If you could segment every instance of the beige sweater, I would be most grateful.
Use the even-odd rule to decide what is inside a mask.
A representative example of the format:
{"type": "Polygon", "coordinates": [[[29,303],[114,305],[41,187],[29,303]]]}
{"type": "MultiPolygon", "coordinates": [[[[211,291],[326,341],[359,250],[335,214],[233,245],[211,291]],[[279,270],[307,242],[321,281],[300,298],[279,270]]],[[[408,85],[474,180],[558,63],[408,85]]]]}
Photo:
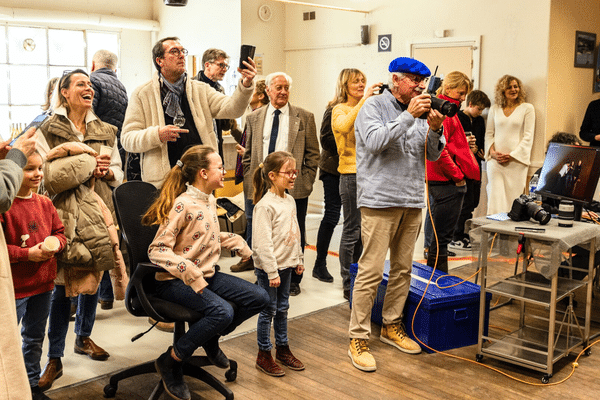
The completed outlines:
{"type": "MultiPolygon", "coordinates": [[[[140,153],[142,180],[151,183],[160,188],[170,168],[167,145],[160,140],[158,134],[159,128],[165,126],[164,113],[161,100],[159,79],[157,71],[151,80],[137,88],[132,95],[127,108],[121,136],[121,144],[126,151],[134,153],[140,153]]],[[[213,119],[230,119],[240,117],[246,109],[254,88],[254,83],[248,88],[244,87],[240,80],[235,91],[231,97],[221,94],[205,83],[194,80],[188,77],[186,81],[186,93],[195,125],[199,133],[202,143],[217,149],[217,141],[213,123],[213,119]]]]}
{"type": "Polygon", "coordinates": [[[213,276],[221,253],[221,247],[233,251],[243,258],[251,257],[252,252],[241,236],[231,233],[221,233],[216,212],[216,200],[213,195],[208,195],[189,185],[187,191],[176,198],[174,204],[165,223],[161,224],[152,243],[149,247],[149,260],[167,271],[156,274],[156,280],[166,280],[178,278],[198,293],[208,285],[205,279],[213,276]]]}

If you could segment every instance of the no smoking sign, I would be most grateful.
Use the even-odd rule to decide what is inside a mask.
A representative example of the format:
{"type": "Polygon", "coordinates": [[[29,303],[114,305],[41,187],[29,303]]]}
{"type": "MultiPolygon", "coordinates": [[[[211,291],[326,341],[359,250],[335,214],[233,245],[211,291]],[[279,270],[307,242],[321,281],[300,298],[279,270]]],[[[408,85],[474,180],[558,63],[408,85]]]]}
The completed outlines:
{"type": "Polygon", "coordinates": [[[378,35],[378,52],[391,52],[391,47],[392,41],[391,34],[387,34],[385,35],[378,35]]]}

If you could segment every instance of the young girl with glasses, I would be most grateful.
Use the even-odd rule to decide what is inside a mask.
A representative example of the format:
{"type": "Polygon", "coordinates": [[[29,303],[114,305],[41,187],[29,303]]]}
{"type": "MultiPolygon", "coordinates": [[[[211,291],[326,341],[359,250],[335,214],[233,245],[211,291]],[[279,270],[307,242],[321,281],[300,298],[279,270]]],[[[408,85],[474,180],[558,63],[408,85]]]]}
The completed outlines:
{"type": "Polygon", "coordinates": [[[268,292],[271,301],[259,315],[257,326],[257,340],[259,349],[256,366],[261,371],[269,375],[279,377],[286,374],[271,356],[272,344],[270,340],[271,321],[274,320],[276,359],[290,369],[299,371],[305,368],[302,362],[295,357],[289,349],[287,333],[287,315],[289,307],[291,273],[301,274],[304,270],[302,249],[300,243],[300,231],[297,219],[295,200],[285,191],[292,189],[298,172],[295,168],[296,162],[291,153],[280,151],[269,154],[256,170],[253,177],[254,189],[253,199],[255,206],[253,214],[253,252],[255,272],[258,284],[268,292]]]}

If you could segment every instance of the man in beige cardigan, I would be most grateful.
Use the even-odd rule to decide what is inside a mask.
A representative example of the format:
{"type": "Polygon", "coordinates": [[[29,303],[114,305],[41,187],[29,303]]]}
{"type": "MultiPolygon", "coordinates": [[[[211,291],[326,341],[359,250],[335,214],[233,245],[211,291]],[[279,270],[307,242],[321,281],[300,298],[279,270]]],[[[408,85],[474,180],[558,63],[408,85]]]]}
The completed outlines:
{"type": "Polygon", "coordinates": [[[228,119],[240,117],[244,112],[252,95],[254,87],[253,79],[256,74],[255,62],[250,59],[244,61],[245,69],[237,69],[242,76],[234,93],[230,96],[223,95],[206,84],[189,78],[186,72],[186,62],[187,50],[183,48],[177,37],[168,37],[160,40],[154,45],[152,52],[153,62],[157,70],[151,80],[137,88],[132,95],[126,113],[121,138],[123,148],[129,152],[140,153],[142,180],[149,182],[160,188],[167,174],[188,147],[199,144],[210,145],[216,150],[218,146],[213,119],[228,119]]]}

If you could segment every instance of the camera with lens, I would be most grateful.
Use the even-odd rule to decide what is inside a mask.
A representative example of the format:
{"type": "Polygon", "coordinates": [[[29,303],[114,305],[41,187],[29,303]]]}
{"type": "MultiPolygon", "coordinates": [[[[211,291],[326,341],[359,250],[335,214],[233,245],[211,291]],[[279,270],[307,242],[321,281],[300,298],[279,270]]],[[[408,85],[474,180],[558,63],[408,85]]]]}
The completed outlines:
{"type": "Polygon", "coordinates": [[[385,91],[383,90],[389,89],[389,85],[387,84],[383,84],[379,87],[379,91],[378,94],[381,94],[385,91]]]}
{"type": "Polygon", "coordinates": [[[543,225],[547,224],[551,218],[551,214],[544,210],[541,205],[537,204],[535,196],[530,196],[522,194],[520,197],[514,200],[510,211],[508,215],[513,221],[527,221],[532,218],[536,221],[543,225]]]}
{"type": "MultiPolygon", "coordinates": [[[[438,111],[443,115],[449,117],[453,117],[458,111],[458,106],[455,104],[449,101],[441,99],[435,96],[436,91],[438,90],[442,83],[442,79],[438,77],[434,75],[430,77],[428,86],[426,92],[431,95],[431,108],[438,111]]],[[[428,113],[424,113],[420,118],[425,119],[427,118],[428,113]]]]}

